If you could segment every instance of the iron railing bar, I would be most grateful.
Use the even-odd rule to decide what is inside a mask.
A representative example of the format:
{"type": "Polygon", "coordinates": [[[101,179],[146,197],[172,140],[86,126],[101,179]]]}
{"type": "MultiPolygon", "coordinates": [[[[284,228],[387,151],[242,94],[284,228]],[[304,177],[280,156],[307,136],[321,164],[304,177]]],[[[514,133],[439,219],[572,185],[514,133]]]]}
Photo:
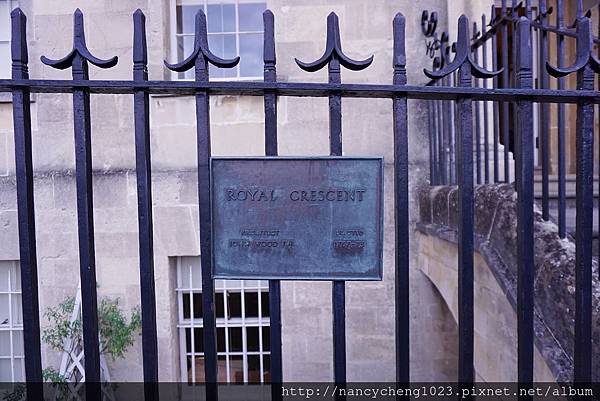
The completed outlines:
{"type": "MultiPolygon", "coordinates": [[[[409,215],[409,202],[408,127],[408,106],[406,97],[394,97],[393,102],[394,156],[394,181],[395,241],[396,245],[395,254],[395,302],[396,324],[396,383],[410,383],[410,378],[410,283],[409,279],[410,261],[409,236],[410,232],[409,215]]],[[[405,39],[405,17],[399,13],[395,17],[393,23],[394,50],[393,65],[394,70],[393,81],[394,85],[402,86],[407,83],[406,70],[405,39]]]]}
{"type": "MultiPolygon", "coordinates": [[[[103,397],[100,385],[101,377],[100,366],[99,333],[97,306],[97,291],[93,205],[93,181],[91,127],[90,90],[84,86],[80,86],[73,89],[73,125],[75,148],[75,169],[77,202],[78,234],[82,311],[85,379],[85,387],[86,399],[93,400],[99,400],[103,397]]],[[[88,61],[102,68],[110,68],[116,64],[117,58],[105,61],[94,58],[89,52],[86,45],[84,30],[83,13],[78,9],[74,13],[73,45],[72,56],[59,60],[51,60],[45,57],[41,58],[43,63],[59,69],[71,68],[73,82],[89,81],[88,61]]]]}
{"type": "MultiPolygon", "coordinates": [[[[500,114],[498,102],[493,101],[493,135],[494,139],[493,144],[493,161],[494,179],[494,183],[500,183],[499,164],[499,129],[500,131],[499,122],[500,114]]],[[[497,49],[497,37],[495,34],[492,38],[492,66],[494,71],[498,71],[498,57],[496,49],[497,49]]],[[[498,87],[498,76],[494,76],[493,79],[492,86],[495,91],[498,87]]],[[[492,5],[493,15],[494,17],[496,8],[492,5]]]]}
{"type": "MultiPolygon", "coordinates": [[[[558,184],[558,230],[560,238],[566,238],[566,155],[565,151],[566,141],[566,123],[565,106],[562,104],[557,104],[558,112],[557,121],[558,127],[557,132],[558,158],[557,162],[558,184]]],[[[557,39],[557,63],[558,67],[563,67],[564,59],[564,37],[558,34],[557,39]]],[[[557,26],[562,27],[564,23],[563,4],[563,0],[557,0],[557,26]]],[[[559,91],[565,91],[565,78],[560,76],[557,80],[557,87],[559,91]]]]}
{"type": "MultiPolygon", "coordinates": [[[[576,260],[575,264],[576,280],[575,340],[574,353],[574,381],[580,383],[590,383],[592,379],[592,356],[593,352],[592,343],[592,283],[593,209],[594,197],[593,193],[594,137],[594,105],[583,100],[577,107],[576,150],[576,170],[577,174],[576,187],[576,260]]],[[[577,74],[577,87],[586,90],[593,89],[595,77],[589,63],[577,74]]]]}
{"type": "MultiPolygon", "coordinates": [[[[437,114],[436,112],[437,120],[438,131],[437,142],[438,148],[437,152],[438,156],[438,164],[439,184],[446,185],[446,175],[445,152],[444,144],[445,138],[445,124],[443,112],[444,102],[441,100],[436,101],[437,105],[437,114]]],[[[439,83],[442,84],[444,80],[440,80],[439,83]]]]}
{"type": "MultiPolygon", "coordinates": [[[[481,132],[480,109],[481,103],[476,101],[473,105],[475,125],[474,127],[475,145],[475,170],[476,184],[478,185],[482,183],[482,179],[481,150],[481,132]]],[[[478,63],[479,61],[478,49],[474,49],[476,50],[471,50],[474,63],[478,63]]],[[[473,39],[478,35],[477,22],[473,22],[473,39]]],[[[473,87],[479,87],[479,79],[475,77],[473,79],[473,87]]]]}
{"type": "MultiPolygon", "coordinates": [[[[473,117],[472,100],[468,98],[458,98],[459,137],[457,143],[457,181],[459,189],[458,205],[459,235],[458,274],[459,319],[459,364],[458,381],[465,386],[469,386],[474,380],[474,277],[474,246],[473,231],[474,227],[473,188],[473,117]]],[[[466,61],[459,69],[459,86],[471,86],[471,65],[466,61]]]]}
{"type": "MultiPolygon", "coordinates": [[[[41,352],[37,261],[35,218],[34,185],[31,128],[30,95],[28,88],[15,88],[12,94],[13,98],[13,112],[15,159],[15,169],[17,193],[17,206],[21,284],[23,289],[21,298],[23,314],[23,347],[25,359],[25,375],[27,396],[33,399],[43,399],[43,384],[41,352]]],[[[29,78],[28,68],[28,56],[26,28],[26,15],[18,8],[11,12],[12,38],[11,46],[12,64],[12,78],[25,80],[29,78]]]]}
{"type": "MultiPolygon", "coordinates": [[[[542,193],[542,211],[543,219],[548,221],[550,217],[549,210],[549,185],[550,163],[550,144],[549,121],[550,116],[548,104],[541,104],[539,108],[540,115],[539,119],[539,123],[538,137],[540,142],[541,154],[542,193]]],[[[546,31],[538,30],[539,40],[539,88],[549,88],[549,77],[545,67],[548,60],[548,40],[546,31]]],[[[546,6],[546,0],[540,0],[540,22],[543,26],[546,22],[545,16],[546,6]]]]}
{"type": "Polygon", "coordinates": [[[434,120],[433,101],[427,100],[426,103],[427,107],[428,129],[428,136],[429,158],[429,179],[430,185],[435,185],[435,176],[433,167],[435,162],[434,157],[433,139],[434,131],[434,120]]]}
{"type": "Polygon", "coordinates": [[[432,118],[433,123],[432,140],[432,147],[434,164],[431,167],[433,174],[433,178],[432,185],[441,185],[441,180],[439,172],[440,157],[439,156],[439,144],[438,146],[439,138],[439,119],[437,118],[439,113],[438,110],[438,100],[431,101],[433,113],[432,118]]]}
{"type": "MultiPolygon", "coordinates": [[[[346,290],[344,281],[333,281],[332,287],[333,329],[333,351],[334,379],[336,386],[345,387],[346,383],[346,335],[345,316],[346,312],[345,303],[345,296],[346,290]]],[[[338,94],[330,94],[329,99],[329,118],[330,156],[342,156],[343,152],[342,147],[342,113],[341,96],[338,94]]],[[[328,79],[330,84],[339,84],[341,81],[339,59],[334,54],[328,65],[328,79]]],[[[336,399],[345,400],[346,397],[336,395],[336,399]]]]}
{"type": "MultiPolygon", "coordinates": [[[[510,181],[509,160],[510,143],[509,130],[509,116],[510,104],[507,100],[501,103],[502,109],[502,138],[504,149],[503,155],[504,157],[504,173],[503,180],[506,184],[510,181]]],[[[508,20],[502,26],[501,36],[502,50],[501,56],[503,72],[502,73],[502,86],[505,88],[510,88],[509,73],[510,75],[508,59],[508,20]]],[[[503,17],[506,16],[506,0],[502,0],[502,5],[501,12],[503,17]]]]}
{"type": "MultiPolygon", "coordinates": [[[[533,105],[531,101],[522,100],[516,103],[516,136],[515,140],[516,158],[515,172],[517,199],[517,261],[518,265],[517,290],[518,371],[518,383],[529,390],[533,381],[534,335],[533,319],[534,303],[534,234],[533,230],[534,222],[533,208],[534,202],[534,154],[533,105]]],[[[529,19],[523,17],[517,22],[516,31],[516,77],[515,86],[529,88],[533,87],[531,35],[529,19]]]]}
{"type": "MultiPolygon", "coordinates": [[[[158,348],[156,314],[153,234],[152,193],[150,135],[150,104],[148,92],[139,90],[134,93],[134,108],[136,169],[138,208],[139,242],[140,274],[140,284],[142,328],[143,371],[145,400],[152,401],[158,400],[158,348]]],[[[133,77],[135,81],[144,81],[148,80],[147,61],[147,48],[145,22],[145,17],[142,11],[138,9],[133,16],[134,29],[133,52],[133,77]]]]}
{"type": "MultiPolygon", "coordinates": [[[[487,101],[483,101],[483,118],[484,152],[484,181],[487,185],[490,181],[490,171],[489,148],[489,114],[488,116],[489,109],[487,101]]],[[[482,46],[482,67],[487,70],[487,45],[482,46]]],[[[484,14],[482,17],[482,30],[484,34],[486,31],[486,18],[484,14]]],[[[488,84],[488,80],[483,78],[482,83],[482,87],[487,90],[488,84]]]]}
{"type": "MultiPolygon", "coordinates": [[[[279,280],[269,280],[270,344],[271,397],[272,401],[280,400],[282,396],[282,384],[283,380],[282,363],[282,345],[281,306],[281,285],[279,280]]],[[[263,13],[264,33],[263,40],[264,82],[276,82],[276,55],[274,33],[274,15],[269,9],[263,13]]],[[[265,123],[265,155],[278,156],[277,119],[277,96],[273,93],[266,93],[264,97],[265,123]]]]}

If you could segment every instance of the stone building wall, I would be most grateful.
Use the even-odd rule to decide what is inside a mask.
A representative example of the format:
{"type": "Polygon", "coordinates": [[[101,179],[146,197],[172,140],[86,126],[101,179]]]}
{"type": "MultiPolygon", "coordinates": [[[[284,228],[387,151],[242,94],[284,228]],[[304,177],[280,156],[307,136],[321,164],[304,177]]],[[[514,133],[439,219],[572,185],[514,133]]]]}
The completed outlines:
{"type": "MultiPolygon", "coordinates": [[[[196,180],[194,99],[190,97],[151,96],[151,127],[156,259],[155,263],[158,323],[160,379],[179,380],[179,367],[174,258],[199,255],[196,180]]],[[[424,84],[423,67],[429,66],[420,29],[420,14],[422,9],[447,9],[446,0],[420,1],[418,7],[411,1],[306,0],[302,1],[267,0],[267,5],[275,14],[279,80],[325,82],[325,73],[306,74],[293,63],[293,56],[305,60],[316,59],[324,51],[326,16],[331,10],[339,14],[343,48],[352,57],[376,56],[372,66],[364,72],[341,72],[344,82],[390,83],[392,79],[392,19],[397,11],[405,12],[407,23],[407,49],[409,83],[424,84]]],[[[134,143],[131,95],[93,95],[91,101],[97,270],[100,295],[118,296],[127,310],[139,304],[136,189],[134,167],[134,143]]],[[[385,163],[385,218],[384,281],[376,283],[347,283],[348,380],[393,380],[395,376],[394,319],[393,157],[391,100],[348,99],[343,102],[344,155],[383,155],[385,163]]],[[[71,95],[35,94],[32,113],[41,311],[75,292],[78,279],[77,230],[75,200],[71,95]]],[[[130,79],[131,71],[132,12],[139,7],[147,14],[150,80],[169,78],[161,60],[175,61],[170,51],[171,34],[168,28],[173,8],[169,0],[20,0],[28,19],[31,77],[69,79],[70,71],[56,71],[39,63],[41,54],[56,59],[71,50],[72,12],[76,6],[84,11],[88,46],[97,57],[120,56],[118,67],[105,71],[90,66],[91,79],[130,79]]],[[[284,380],[331,380],[332,374],[331,283],[283,283],[282,289],[284,380]]],[[[411,237],[411,363],[413,380],[454,380],[455,351],[444,354],[432,345],[454,332],[431,323],[447,319],[449,313],[441,307],[439,294],[416,265],[417,242],[411,237]]],[[[263,99],[226,96],[211,98],[213,155],[263,155],[263,99]]],[[[278,104],[279,150],[282,155],[328,155],[328,122],[327,99],[281,98],[278,104]]],[[[13,141],[9,103],[1,103],[0,114],[0,260],[18,260],[13,141]]],[[[417,221],[416,188],[428,184],[426,108],[423,102],[409,101],[409,133],[411,222],[417,221]]],[[[137,342],[124,360],[110,363],[113,380],[141,380],[141,341],[137,342]]],[[[44,366],[57,366],[59,356],[44,348],[44,366]]]]}

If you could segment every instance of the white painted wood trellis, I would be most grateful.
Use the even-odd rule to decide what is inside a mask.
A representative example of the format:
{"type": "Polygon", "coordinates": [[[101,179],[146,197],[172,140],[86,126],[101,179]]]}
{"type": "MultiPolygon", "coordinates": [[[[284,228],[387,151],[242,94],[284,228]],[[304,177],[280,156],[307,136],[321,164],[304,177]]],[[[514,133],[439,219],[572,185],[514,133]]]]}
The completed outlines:
{"type": "MultiPolygon", "coordinates": [[[[84,351],[81,336],[76,338],[69,338],[65,340],[59,373],[66,380],[69,392],[72,396],[71,399],[80,399],[80,391],[85,380],[84,355],[84,351]]],[[[81,287],[79,283],[76,295],[73,310],[71,314],[70,321],[71,325],[82,318],[81,303],[81,287]]],[[[101,378],[102,383],[106,383],[110,382],[110,377],[105,357],[101,352],[100,358],[101,378]]],[[[114,401],[114,395],[109,386],[102,386],[103,399],[114,401]]],[[[54,393],[54,399],[59,398],[60,392],[54,393]]],[[[102,349],[102,340],[100,337],[100,349],[102,349]]]]}

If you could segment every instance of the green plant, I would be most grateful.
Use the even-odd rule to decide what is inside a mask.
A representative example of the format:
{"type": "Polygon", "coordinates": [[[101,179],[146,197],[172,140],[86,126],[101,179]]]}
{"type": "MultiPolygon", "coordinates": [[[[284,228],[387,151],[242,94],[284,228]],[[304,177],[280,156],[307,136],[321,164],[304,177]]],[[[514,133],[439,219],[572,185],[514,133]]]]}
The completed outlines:
{"type": "MultiPolygon", "coordinates": [[[[98,320],[100,339],[100,353],[108,355],[114,358],[122,358],[129,347],[133,345],[136,337],[140,334],[141,324],[141,315],[138,306],[133,310],[128,320],[119,306],[119,299],[102,298],[98,306],[98,320]]],[[[75,342],[82,341],[82,319],[70,320],[75,306],[75,297],[68,297],[56,307],[49,307],[44,314],[50,325],[42,331],[42,340],[56,351],[69,352],[64,347],[65,341],[69,339],[75,342]]],[[[60,378],[49,370],[47,376],[49,380],[54,382],[60,378]]]]}
{"type": "MultiPolygon", "coordinates": [[[[102,298],[98,306],[98,318],[100,341],[100,354],[110,355],[113,359],[122,358],[129,347],[133,345],[136,337],[140,335],[141,323],[141,316],[139,307],[134,308],[128,320],[119,306],[119,299],[102,298]]],[[[50,324],[42,331],[42,340],[53,349],[57,351],[70,353],[71,349],[65,349],[65,342],[70,339],[74,343],[80,343],[83,338],[82,322],[80,318],[71,321],[76,302],[74,297],[67,297],[55,307],[48,307],[44,314],[50,324]]],[[[72,390],[68,387],[68,379],[53,367],[47,367],[42,372],[43,380],[56,386],[56,391],[57,400],[67,400],[71,399],[72,390]]],[[[25,385],[17,384],[12,392],[2,393],[2,399],[6,401],[19,401],[25,398],[25,385]]]]}
{"type": "MultiPolygon", "coordinates": [[[[100,332],[100,353],[109,355],[114,358],[122,358],[129,347],[132,346],[142,327],[142,320],[139,307],[134,308],[128,320],[119,306],[119,299],[102,298],[98,306],[98,328],[100,332]]],[[[68,297],[56,307],[49,307],[44,314],[51,324],[42,331],[42,340],[56,351],[65,351],[64,346],[66,340],[81,341],[83,337],[83,327],[81,319],[71,321],[71,317],[75,303],[75,297],[68,297]]]]}

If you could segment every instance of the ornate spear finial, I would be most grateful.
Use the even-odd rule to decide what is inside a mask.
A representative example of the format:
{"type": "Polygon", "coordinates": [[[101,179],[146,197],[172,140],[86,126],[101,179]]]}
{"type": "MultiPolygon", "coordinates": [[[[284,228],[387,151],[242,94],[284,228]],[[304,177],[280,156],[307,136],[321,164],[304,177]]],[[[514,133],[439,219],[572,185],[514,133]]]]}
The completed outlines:
{"type": "Polygon", "coordinates": [[[459,18],[458,27],[458,38],[456,44],[456,55],[453,61],[449,64],[437,71],[432,71],[425,69],[424,72],[429,78],[434,79],[442,78],[457,70],[465,63],[469,63],[472,68],[472,74],[477,78],[491,78],[498,74],[503,70],[493,71],[488,71],[477,65],[472,58],[469,28],[469,20],[464,14],[459,18]]]}
{"type": "Polygon", "coordinates": [[[405,85],[407,81],[406,72],[406,62],[405,39],[405,27],[406,23],[404,15],[400,13],[397,13],[393,21],[393,30],[394,46],[393,57],[394,79],[394,83],[400,85],[405,85]]]}
{"type": "Polygon", "coordinates": [[[593,43],[591,21],[587,16],[579,16],[576,22],[576,60],[570,67],[556,67],[551,65],[549,61],[546,62],[547,71],[553,76],[559,78],[581,70],[589,63],[593,71],[600,74],[600,62],[593,53],[593,43]]]}
{"type": "Polygon", "coordinates": [[[184,72],[195,66],[197,59],[201,56],[208,62],[220,68],[230,68],[234,67],[239,63],[240,57],[238,56],[232,59],[227,60],[216,56],[209,49],[207,35],[207,30],[206,17],[203,11],[200,9],[195,16],[195,31],[194,50],[188,58],[179,63],[171,64],[166,61],[164,61],[165,66],[171,70],[177,72],[184,72]]]}
{"type": "Polygon", "coordinates": [[[343,53],[340,36],[338,16],[333,12],[329,14],[327,21],[327,31],[326,48],[323,55],[317,60],[311,63],[306,63],[301,61],[296,58],[295,60],[300,68],[308,72],[314,72],[319,70],[325,66],[334,58],[339,60],[340,64],[349,70],[358,71],[366,68],[373,62],[373,55],[366,59],[358,61],[350,58],[343,53]]]}
{"type": "Polygon", "coordinates": [[[116,65],[118,61],[118,57],[116,56],[107,60],[99,59],[91,54],[87,47],[85,36],[83,14],[78,7],[74,13],[73,49],[68,55],[61,59],[56,60],[50,59],[44,56],[41,56],[41,62],[54,68],[63,70],[73,66],[73,62],[76,57],[80,57],[85,61],[87,61],[96,66],[105,69],[110,68],[116,65]]]}

